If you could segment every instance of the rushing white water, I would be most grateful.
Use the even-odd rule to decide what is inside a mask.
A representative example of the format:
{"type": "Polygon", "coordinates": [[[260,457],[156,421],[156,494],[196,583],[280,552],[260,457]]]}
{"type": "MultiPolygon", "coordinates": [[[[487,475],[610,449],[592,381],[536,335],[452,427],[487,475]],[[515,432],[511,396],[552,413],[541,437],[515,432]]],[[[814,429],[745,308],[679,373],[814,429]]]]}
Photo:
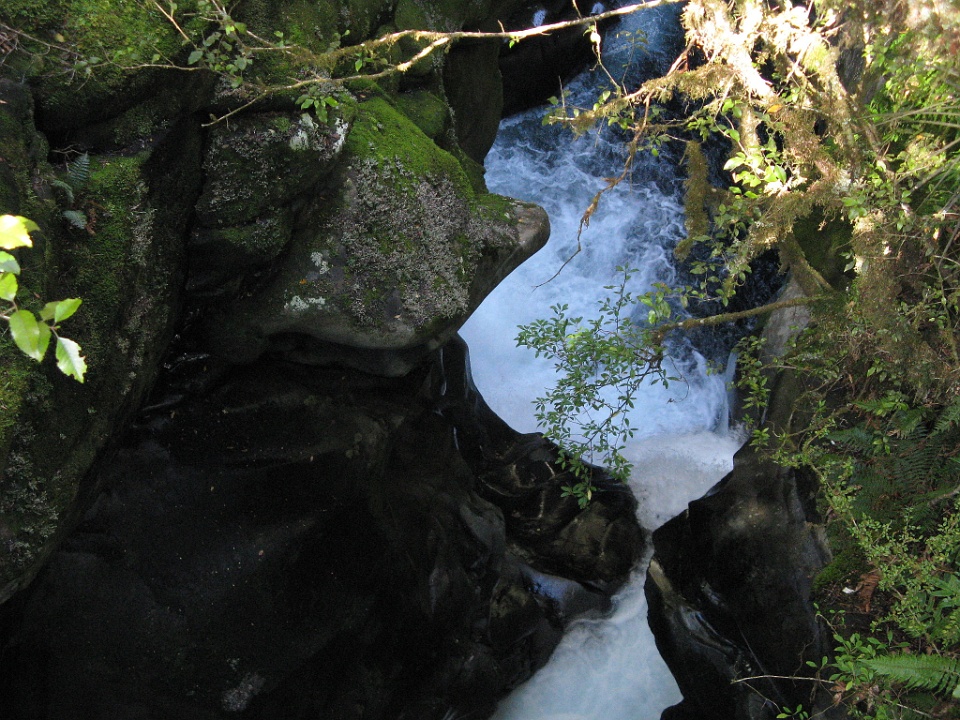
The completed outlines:
{"type": "MultiPolygon", "coordinates": [[[[683,233],[683,213],[676,170],[669,161],[645,157],[632,179],[606,195],[582,237],[583,249],[555,279],[545,284],[574,252],[579,219],[604,180],[622,169],[622,142],[592,135],[575,140],[555,128],[541,128],[542,109],[506,120],[486,162],[488,186],[496,192],[541,204],[551,216],[552,235],[547,247],[509,276],[484,302],[461,332],[470,347],[474,379],[490,406],[516,429],[526,432],[537,429],[531,401],[556,379],[553,365],[514,343],[518,325],[549,314],[552,304],[566,303],[571,315],[593,315],[604,286],[618,281],[617,264],[640,269],[631,290],[642,292],[654,282],[673,280],[672,249],[683,233]]],[[[500,704],[494,720],[656,720],[664,708],[680,700],[679,692],[657,651],[647,624],[642,570],[638,571],[615,599],[611,617],[574,623],[546,667],[500,704]]],[[[641,523],[651,530],[682,510],[728,471],[738,442],[726,429],[727,405],[726,377],[708,374],[704,359],[690,347],[675,350],[670,374],[682,376],[683,382],[645,387],[631,418],[637,434],[625,453],[635,466],[631,484],[640,501],[641,523]]],[[[678,32],[675,8],[648,9],[630,18],[620,32],[642,30],[648,37],[647,52],[657,53],[678,32]]],[[[637,48],[608,38],[607,68],[618,68],[637,48]]],[[[570,102],[590,97],[599,81],[594,72],[572,84],[570,102]]]]}

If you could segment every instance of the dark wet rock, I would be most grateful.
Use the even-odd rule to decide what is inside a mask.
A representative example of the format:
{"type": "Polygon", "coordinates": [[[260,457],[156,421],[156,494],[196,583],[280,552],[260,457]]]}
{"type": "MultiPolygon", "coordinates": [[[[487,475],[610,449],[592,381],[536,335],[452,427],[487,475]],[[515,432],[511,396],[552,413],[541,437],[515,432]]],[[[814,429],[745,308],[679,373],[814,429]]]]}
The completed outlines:
{"type": "MultiPolygon", "coordinates": [[[[606,606],[609,589],[622,582],[639,550],[639,530],[633,517],[613,515],[614,506],[630,515],[634,507],[621,492],[595,516],[564,509],[548,532],[514,531],[476,477],[495,470],[501,446],[512,446],[511,471],[519,476],[548,453],[542,445],[527,462],[522,454],[536,445],[500,424],[485,430],[489,412],[469,380],[463,342],[445,347],[442,358],[401,378],[389,379],[340,368],[313,368],[275,360],[224,370],[196,355],[162,386],[169,392],[146,409],[112,462],[105,466],[97,483],[106,489],[31,587],[3,617],[12,634],[0,653],[0,693],[13,720],[103,717],[252,718],[442,718],[449,708],[484,714],[505,691],[525,679],[550,656],[566,621],[577,613],[606,606]],[[606,542],[616,536],[634,543],[612,562],[606,542]],[[194,388],[199,394],[176,393],[177,386],[194,388]],[[208,384],[195,376],[212,373],[208,384]]],[[[542,497],[560,496],[560,476],[528,483],[542,497]]]]}
{"type": "Polygon", "coordinates": [[[570,473],[559,468],[557,447],[537,433],[517,434],[491,411],[473,385],[461,359],[466,347],[459,340],[444,346],[443,357],[450,369],[445,376],[447,394],[463,399],[446,411],[458,427],[458,440],[465,457],[477,469],[481,494],[503,510],[509,537],[513,540],[517,553],[536,567],[612,591],[639,560],[643,544],[642,534],[636,520],[636,500],[626,487],[612,479],[600,468],[594,468],[593,484],[599,489],[586,510],[580,510],[575,497],[564,495],[561,487],[575,483],[570,473]]]}
{"type": "MultiPolygon", "coordinates": [[[[496,43],[488,42],[461,42],[451,51],[444,72],[444,86],[451,105],[454,109],[454,123],[458,144],[468,156],[477,162],[481,162],[491,147],[498,131],[503,109],[503,89],[499,63],[500,46],[496,43]]],[[[485,29],[496,32],[501,28],[493,23],[485,29]]]]}
{"type": "MultiPolygon", "coordinates": [[[[510,47],[501,48],[500,68],[503,79],[503,115],[510,115],[546,102],[550,96],[559,95],[564,81],[596,60],[592,43],[582,27],[574,27],[529,39],[510,47]]],[[[592,14],[609,9],[602,3],[596,2],[590,7],[578,7],[564,0],[552,0],[547,2],[531,3],[506,21],[503,26],[508,30],[517,30],[574,19],[581,13],[592,14]]],[[[611,27],[608,21],[604,27],[611,27]]]]}
{"type": "Polygon", "coordinates": [[[736,455],[734,469],[716,488],[653,534],[655,552],[645,587],[650,607],[650,623],[661,653],[673,673],[684,696],[683,708],[664,716],[757,720],[776,717],[777,706],[810,705],[812,683],[771,678],[811,675],[812,670],[804,664],[809,660],[819,662],[828,647],[811,601],[812,579],[830,556],[812,506],[813,487],[808,477],[758,458],[753,450],[746,447],[736,455]]]}

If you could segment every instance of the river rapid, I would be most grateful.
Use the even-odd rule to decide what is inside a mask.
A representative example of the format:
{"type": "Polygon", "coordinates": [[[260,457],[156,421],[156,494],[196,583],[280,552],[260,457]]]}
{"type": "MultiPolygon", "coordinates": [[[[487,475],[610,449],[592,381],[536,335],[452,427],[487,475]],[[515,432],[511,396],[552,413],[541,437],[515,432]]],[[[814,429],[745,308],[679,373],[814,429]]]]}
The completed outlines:
{"type": "MultiPolygon", "coordinates": [[[[620,173],[625,157],[623,140],[608,132],[575,138],[560,127],[542,125],[545,107],[505,119],[486,163],[490,191],[541,204],[550,214],[552,232],[549,244],[502,282],[473,315],[461,331],[470,348],[474,380],[489,405],[516,430],[527,432],[538,430],[532,401],[557,379],[553,364],[516,345],[517,326],[548,315],[553,304],[567,303],[570,315],[593,316],[605,287],[619,281],[618,264],[638,269],[630,290],[641,293],[657,281],[670,283],[676,278],[672,251],[684,232],[680,159],[668,153],[637,158],[630,179],[605,195],[581,238],[582,249],[574,258],[580,217],[606,178],[620,173]]],[[[614,599],[614,611],[607,617],[581,619],[573,624],[547,666],[500,703],[494,720],[656,720],[664,709],[682,698],[659,654],[647,624],[647,605],[643,594],[644,562],[614,599]]],[[[706,360],[693,346],[680,344],[673,348],[666,368],[682,381],[644,386],[630,419],[637,431],[625,454],[634,466],[630,483],[640,502],[639,520],[650,531],[677,514],[728,472],[741,439],[729,428],[727,376],[709,372],[706,360]]],[[[640,11],[627,18],[604,38],[604,66],[615,76],[634,84],[652,67],[667,68],[682,37],[677,7],[667,6],[640,11]]],[[[596,68],[575,79],[568,88],[568,103],[589,106],[605,79],[596,68]]]]}

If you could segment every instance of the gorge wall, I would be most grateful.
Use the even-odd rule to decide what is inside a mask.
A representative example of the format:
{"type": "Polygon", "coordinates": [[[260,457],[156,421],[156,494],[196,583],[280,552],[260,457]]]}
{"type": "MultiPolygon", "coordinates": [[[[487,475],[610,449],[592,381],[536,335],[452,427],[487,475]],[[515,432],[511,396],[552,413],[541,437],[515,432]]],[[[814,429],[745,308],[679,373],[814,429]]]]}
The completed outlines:
{"type": "MultiPolygon", "coordinates": [[[[470,381],[469,359],[455,331],[491,288],[547,240],[548,220],[540,208],[486,192],[481,163],[496,131],[504,99],[496,44],[462,44],[396,78],[344,87],[327,123],[298,107],[295,94],[279,94],[217,124],[209,121],[246,101],[208,73],[101,68],[81,83],[36,55],[6,51],[0,77],[0,211],[26,215],[41,224],[34,249],[20,252],[26,287],[39,298],[82,297],[85,305],[68,326],[87,354],[90,370],[84,386],[23,358],[6,338],[0,344],[0,695],[11,718],[345,718],[425,720],[488,714],[494,701],[545,662],[570,616],[603,605],[642,554],[633,498],[597,471],[595,501],[584,511],[559,488],[569,482],[543,438],[512,432],[488,409],[470,381]],[[68,169],[83,154],[90,158],[89,178],[78,182],[68,169]],[[86,226],[70,225],[63,212],[84,211],[86,226]]],[[[802,652],[820,653],[805,582],[821,556],[804,489],[793,478],[744,456],[725,487],[661,530],[650,588],[686,702],[674,715],[760,718],[766,710],[753,689],[716,698],[735,672],[791,672],[802,652]],[[761,525],[796,556],[770,552],[761,525]]],[[[250,2],[234,10],[251,27],[323,49],[337,34],[357,40],[412,27],[493,29],[519,2],[250,2]]],[[[143,37],[183,54],[174,29],[159,16],[107,2],[8,3],[0,20],[39,39],[59,34],[88,54],[103,40],[123,47],[143,37]]],[[[296,77],[297,67],[267,63],[267,79],[296,77]]],[[[507,101],[522,106],[527,91],[513,76],[507,101]]]]}
{"type": "MultiPolygon", "coordinates": [[[[0,690],[5,718],[232,717],[442,718],[453,712],[479,714],[546,660],[569,616],[602,605],[639,558],[642,544],[633,498],[597,473],[605,492],[585,511],[559,489],[567,481],[549,442],[512,432],[488,410],[470,382],[466,350],[454,337],[459,326],[498,280],[547,241],[548,222],[541,208],[487,193],[480,163],[494,136],[502,105],[496,46],[466,46],[420,64],[402,77],[344,87],[327,123],[300,108],[289,92],[253,105],[220,124],[209,120],[246,102],[210,73],[103,65],[79,82],[75,58],[44,57],[42,38],[64,37],[80,54],[147,45],[183,54],[175,28],[158,13],[112,3],[8,3],[0,13],[7,42],[0,82],[0,212],[26,215],[41,225],[32,249],[19,252],[25,298],[82,297],[69,333],[84,348],[90,372],[82,385],[22,356],[6,337],[0,347],[0,548],[0,690]],[[63,213],[84,213],[79,224],[63,213]]],[[[232,11],[252,29],[324,49],[336,34],[360,40],[394,29],[478,27],[515,10],[509,4],[403,1],[396,3],[242,3],[232,11]]],[[[266,61],[265,80],[296,78],[296,66],[266,61]]]]}

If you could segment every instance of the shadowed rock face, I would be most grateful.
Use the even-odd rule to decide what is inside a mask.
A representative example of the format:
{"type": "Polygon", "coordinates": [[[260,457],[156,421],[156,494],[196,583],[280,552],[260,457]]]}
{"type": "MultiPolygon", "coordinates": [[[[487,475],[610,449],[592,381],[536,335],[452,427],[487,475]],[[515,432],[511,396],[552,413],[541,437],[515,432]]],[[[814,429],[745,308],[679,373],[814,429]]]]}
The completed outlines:
{"type": "MultiPolygon", "coordinates": [[[[420,64],[401,80],[341,94],[326,123],[299,108],[294,96],[272,96],[217,124],[208,120],[244,104],[210,73],[120,69],[108,63],[72,85],[67,73],[49,73],[27,55],[11,53],[0,68],[0,212],[26,214],[40,225],[34,250],[21,252],[23,286],[44,299],[81,297],[84,305],[63,331],[83,347],[90,373],[82,386],[61,376],[50,363],[31,363],[7,340],[0,342],[0,605],[26,586],[99,491],[88,472],[99,456],[110,452],[154,383],[165,349],[186,318],[206,331],[198,350],[234,363],[250,363],[268,354],[311,365],[346,365],[369,373],[397,377],[411,371],[452,336],[493,285],[546,241],[549,223],[541,209],[487,193],[482,181],[482,143],[470,142],[470,159],[453,124],[460,102],[499,108],[499,84],[481,76],[497,73],[495,66],[463,63],[444,91],[443,58],[420,64]],[[89,159],[89,178],[73,187],[64,164],[84,152],[89,159]],[[63,211],[86,214],[87,227],[70,226],[63,211]]],[[[250,29],[271,38],[275,30],[300,37],[302,28],[315,28],[304,41],[321,52],[339,32],[361,42],[382,26],[456,28],[481,22],[513,3],[440,2],[258,2],[234,8],[250,29]]],[[[117,3],[67,1],[0,7],[0,19],[39,38],[62,32],[81,54],[103,55],[103,44],[157,47],[172,58],[182,51],[182,37],[164,15],[117,3]]],[[[261,81],[285,84],[307,70],[284,62],[255,64],[261,81]]]]}
{"type": "Polygon", "coordinates": [[[745,447],[736,455],[734,470],[705,497],[690,504],[688,510],[653,533],[655,551],[645,588],[650,607],[650,622],[659,648],[682,690],[685,702],[665,713],[664,717],[758,720],[775,717],[779,706],[811,705],[811,683],[768,678],[733,683],[740,678],[809,676],[811,669],[804,664],[808,659],[817,662],[828,651],[810,599],[813,577],[830,557],[818,526],[813,524],[812,487],[803,477],[756,457],[753,450],[745,447]]]}
{"type": "Polygon", "coordinates": [[[641,542],[633,498],[621,492],[600,492],[591,511],[583,514],[560,493],[567,480],[554,466],[555,449],[537,436],[519,436],[494,418],[471,384],[462,343],[454,343],[404,378],[388,379],[341,368],[317,369],[268,358],[248,367],[217,370],[214,359],[195,356],[166,379],[155,403],[141,414],[114,461],[104,466],[98,483],[107,488],[15,608],[8,608],[6,621],[14,630],[0,657],[0,691],[11,719],[111,717],[148,718],[283,718],[312,717],[421,720],[442,717],[448,709],[486,714],[498,697],[545,661],[569,615],[603,605],[608,595],[585,587],[614,589],[639,557],[641,542]],[[565,594],[539,595],[538,571],[568,576],[565,594]],[[533,533],[534,506],[540,507],[541,529],[533,533]]]}

